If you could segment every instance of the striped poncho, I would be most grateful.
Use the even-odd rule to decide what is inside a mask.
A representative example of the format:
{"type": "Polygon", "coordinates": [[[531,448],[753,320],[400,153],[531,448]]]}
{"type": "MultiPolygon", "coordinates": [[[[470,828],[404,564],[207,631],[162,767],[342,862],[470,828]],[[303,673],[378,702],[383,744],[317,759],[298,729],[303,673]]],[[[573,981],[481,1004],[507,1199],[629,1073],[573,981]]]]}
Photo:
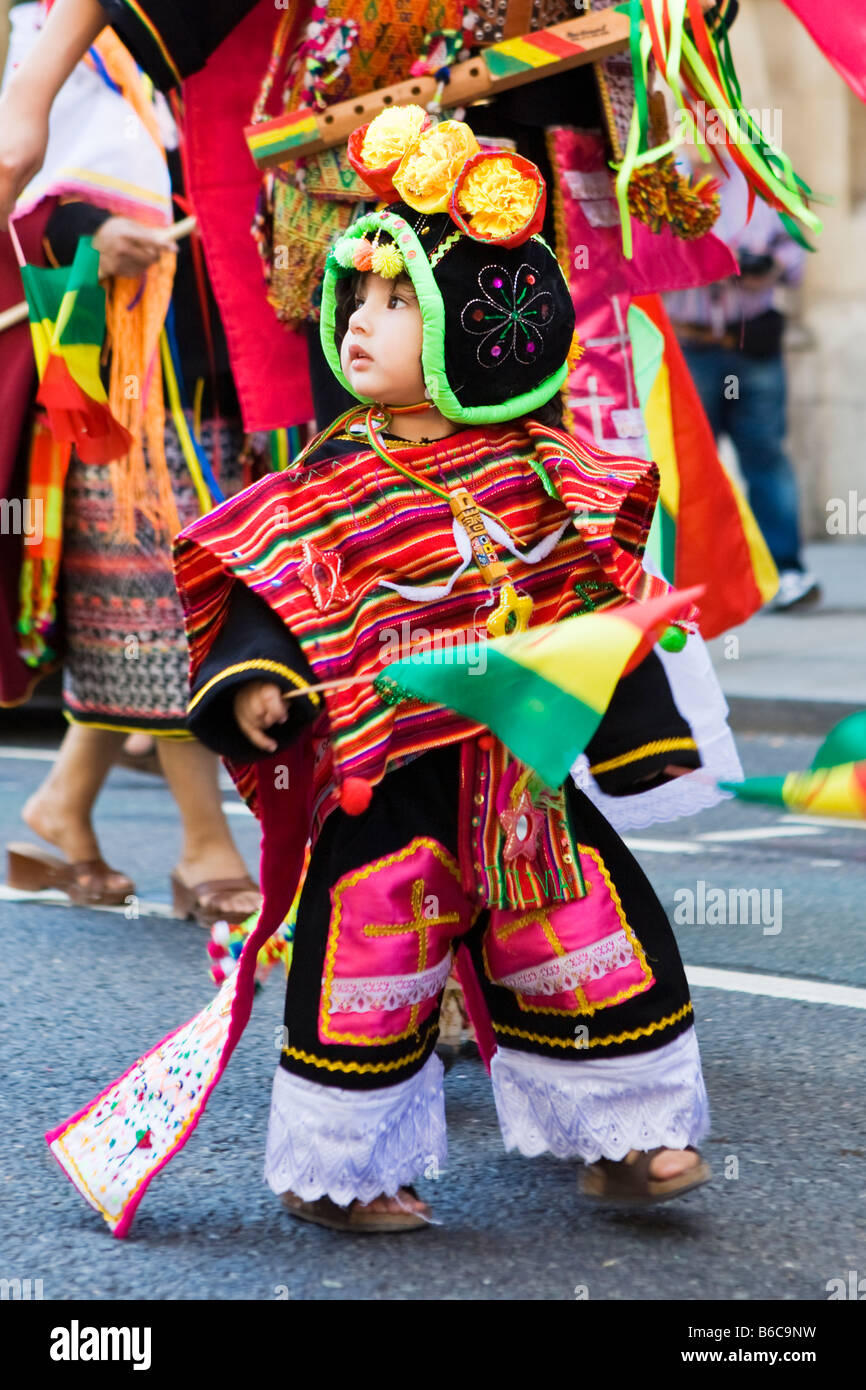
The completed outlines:
{"type": "MultiPolygon", "coordinates": [[[[333,456],[262,480],[180,533],[175,548],[176,577],[185,609],[193,681],[226,615],[232,583],[238,580],[259,595],[292,631],[318,681],[368,676],[369,682],[325,692],[328,744],[317,764],[316,805],[327,815],[348,775],[378,782],[392,763],[479,732],[479,727],[449,709],[412,700],[386,704],[371,684],[384,665],[423,641],[455,647],[484,628],[492,593],[467,556],[463,537],[447,502],[408,480],[348,435],[334,442],[333,456]]],[[[389,447],[411,470],[450,490],[462,486],[499,521],[499,554],[508,566],[510,581],[534,599],[532,624],[558,621],[585,611],[655,595],[668,587],[647,575],[640,564],[657,496],[658,476],[654,463],[611,456],[529,420],[501,426],[459,431],[440,441],[412,445],[389,441],[389,447]]],[[[241,792],[255,809],[255,780],[250,766],[229,765],[241,792]]]]}

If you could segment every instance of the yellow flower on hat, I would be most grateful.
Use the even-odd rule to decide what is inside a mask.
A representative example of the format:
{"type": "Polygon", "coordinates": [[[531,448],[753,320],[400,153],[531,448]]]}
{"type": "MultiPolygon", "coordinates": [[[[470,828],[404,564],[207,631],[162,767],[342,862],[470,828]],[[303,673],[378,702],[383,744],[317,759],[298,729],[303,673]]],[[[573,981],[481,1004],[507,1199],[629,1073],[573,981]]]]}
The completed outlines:
{"type": "Polygon", "coordinates": [[[446,121],[422,133],[413,148],[408,150],[393,178],[394,185],[405,203],[416,210],[428,214],[447,212],[454,183],[466,160],[479,151],[479,145],[469,126],[462,122],[446,121]]]}
{"type": "Polygon", "coordinates": [[[471,219],[472,229],[483,237],[498,241],[511,237],[530,221],[534,213],[538,196],[538,181],[522,175],[507,156],[497,155],[481,161],[468,171],[458,190],[457,205],[460,212],[471,219]]]}
{"type": "Polygon", "coordinates": [[[392,107],[384,110],[370,122],[363,140],[361,154],[364,164],[371,169],[383,168],[395,160],[400,160],[417,141],[427,118],[426,112],[418,104],[399,107],[392,107]]]}

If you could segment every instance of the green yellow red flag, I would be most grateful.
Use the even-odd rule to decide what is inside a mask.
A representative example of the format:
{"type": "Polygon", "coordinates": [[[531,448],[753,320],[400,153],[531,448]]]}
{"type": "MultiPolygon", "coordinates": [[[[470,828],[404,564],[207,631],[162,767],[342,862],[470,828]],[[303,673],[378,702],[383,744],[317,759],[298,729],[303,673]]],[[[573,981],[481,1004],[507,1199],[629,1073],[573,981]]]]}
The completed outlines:
{"type": "Polygon", "coordinates": [[[375,682],[384,699],[407,697],[444,705],[487,727],[522,761],[534,769],[550,787],[559,787],[597,729],[622,674],[636,666],[672,620],[688,610],[703,590],[674,591],[654,600],[583,615],[492,640],[418,650],[386,666],[375,682]]]}
{"type": "Polygon", "coordinates": [[[720,786],[742,800],[783,806],[792,811],[831,817],[866,819],[866,710],[847,716],[831,731],[813,760],[810,769],[781,776],[749,778],[740,783],[722,782],[720,786]]]}
{"type": "Polygon", "coordinates": [[[123,456],[129,451],[131,436],[112,416],[99,370],[105,327],[105,293],[98,281],[99,256],[88,238],[81,238],[71,267],[43,268],[21,264],[21,275],[29,310],[32,341],[40,384],[36,398],[44,407],[53,436],[59,441],[72,443],[83,462],[101,464],[123,456]]]}
{"type": "Polygon", "coordinates": [[[651,456],[660,469],[660,493],[647,550],[666,579],[681,588],[700,583],[707,586],[701,608],[701,634],[708,639],[744,622],[777,592],[778,577],[773,561],[747,500],[720,462],[714,436],[659,295],[637,297],[628,310],[628,326],[639,398],[645,421],[651,456]]]}

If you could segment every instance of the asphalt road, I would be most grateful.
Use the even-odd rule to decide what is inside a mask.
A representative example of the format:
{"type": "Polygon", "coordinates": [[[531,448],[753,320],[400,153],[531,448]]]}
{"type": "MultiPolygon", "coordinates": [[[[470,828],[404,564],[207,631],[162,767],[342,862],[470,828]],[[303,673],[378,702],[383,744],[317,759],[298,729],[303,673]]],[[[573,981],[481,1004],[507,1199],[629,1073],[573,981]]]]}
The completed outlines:
{"type": "MultiPolygon", "coordinates": [[[[480,1062],[458,1063],[446,1080],[450,1151],[448,1167],[437,1181],[418,1183],[441,1224],[414,1236],[347,1237],[292,1222],[261,1181],[262,1152],[283,990],[275,974],[256,1001],[252,1020],[194,1138],[149,1190],[128,1240],[118,1243],[67,1183],[42,1140],[43,1131],[84,1103],[165,1033],[203,1006],[210,992],[203,931],[168,919],[1,900],[3,1085],[0,1100],[0,1277],[42,1279],[44,1299],[571,1300],[577,1295],[594,1300],[826,1300],[828,1280],[866,1274],[866,1136],[862,1097],[866,1055],[866,993],[845,1003],[792,1000],[804,981],[866,989],[866,826],[803,825],[774,810],[730,802],[692,819],[637,834],[636,851],[670,914],[715,889],[766,889],[764,916],[747,924],[684,922],[674,927],[687,965],[717,972],[693,990],[714,1126],[705,1148],[717,1176],[709,1187],[650,1213],[612,1213],[591,1208],[577,1193],[576,1165],[547,1158],[526,1160],[502,1150],[488,1081],[480,1062]],[[733,972],[775,977],[777,996],[747,993],[733,972]]],[[[163,782],[115,769],[97,808],[106,859],[134,875],[142,900],[166,902],[178,824],[163,782]]],[[[23,839],[17,809],[48,766],[33,755],[54,736],[19,732],[0,728],[0,835],[23,839]]],[[[755,774],[807,766],[817,739],[748,737],[739,740],[746,771],[755,774]]],[[[232,820],[251,867],[256,863],[257,827],[244,811],[232,820]]]]}

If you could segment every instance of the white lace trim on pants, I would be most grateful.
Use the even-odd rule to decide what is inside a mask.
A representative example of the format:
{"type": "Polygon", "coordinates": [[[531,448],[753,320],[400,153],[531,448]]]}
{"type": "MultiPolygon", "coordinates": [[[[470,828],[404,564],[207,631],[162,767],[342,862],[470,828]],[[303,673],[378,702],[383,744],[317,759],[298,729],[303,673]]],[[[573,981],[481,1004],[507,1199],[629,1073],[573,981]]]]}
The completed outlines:
{"type": "Polygon", "coordinates": [[[678,1149],[698,1144],[709,1129],[709,1108],[695,1030],[691,1029],[660,1049],[627,1056],[571,1062],[500,1047],[492,1059],[491,1074],[498,1117],[506,1148],[532,1157],[548,1151],[561,1158],[577,1156],[590,1163],[603,1156],[618,1161],[632,1149],[647,1150],[660,1146],[678,1149]]]}
{"type": "Polygon", "coordinates": [[[289,1190],[310,1202],[326,1195],[343,1207],[355,1199],[368,1203],[381,1193],[392,1196],[431,1166],[435,1173],[445,1163],[447,1151],[441,1062],[434,1053],[416,1075],[396,1085],[367,1091],[347,1090],[318,1084],[296,1076],[278,1065],[273,1087],[265,1160],[265,1179],[275,1194],[289,1190]]]}
{"type": "Polygon", "coordinates": [[[332,1013],[350,1012],[361,1013],[380,1010],[391,1011],[437,997],[449,975],[453,964],[450,950],[440,963],[426,970],[410,975],[375,977],[340,977],[332,979],[330,1007],[332,1013]]]}
{"type": "Polygon", "coordinates": [[[585,984],[634,961],[634,949],[623,929],[587,947],[580,948],[545,963],[503,976],[497,982],[513,991],[530,995],[552,995],[581,988],[585,984]]]}

